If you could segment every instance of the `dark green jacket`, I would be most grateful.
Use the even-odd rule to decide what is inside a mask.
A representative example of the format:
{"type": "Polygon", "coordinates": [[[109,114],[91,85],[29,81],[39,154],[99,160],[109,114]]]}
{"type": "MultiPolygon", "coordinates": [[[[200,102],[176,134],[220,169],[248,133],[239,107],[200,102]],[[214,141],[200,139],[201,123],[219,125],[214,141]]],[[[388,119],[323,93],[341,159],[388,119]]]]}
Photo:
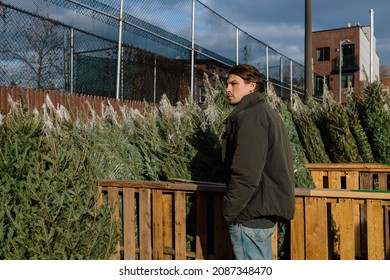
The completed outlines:
{"type": "Polygon", "coordinates": [[[293,219],[295,205],[294,182],[293,159],[287,130],[279,114],[269,106],[259,92],[246,95],[226,119],[226,131],[223,137],[222,150],[224,163],[227,173],[227,192],[223,201],[223,214],[227,222],[241,223],[246,220],[267,216],[275,215],[288,219],[293,219]]]}

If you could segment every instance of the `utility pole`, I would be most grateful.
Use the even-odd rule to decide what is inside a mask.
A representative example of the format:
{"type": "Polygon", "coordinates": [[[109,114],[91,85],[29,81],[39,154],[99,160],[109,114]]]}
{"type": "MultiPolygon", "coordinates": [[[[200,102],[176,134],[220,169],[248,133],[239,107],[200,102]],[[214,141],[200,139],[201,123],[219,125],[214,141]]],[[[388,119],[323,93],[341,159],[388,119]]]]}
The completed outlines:
{"type": "Polygon", "coordinates": [[[306,101],[312,96],[313,90],[313,85],[312,56],[312,9],[311,0],[305,0],[305,67],[305,92],[304,90],[305,97],[305,101],[306,101]]]}
{"type": "Polygon", "coordinates": [[[374,10],[372,9],[370,9],[370,48],[370,70],[369,81],[372,82],[374,81],[374,74],[373,67],[374,61],[373,63],[374,51],[374,10]]]}

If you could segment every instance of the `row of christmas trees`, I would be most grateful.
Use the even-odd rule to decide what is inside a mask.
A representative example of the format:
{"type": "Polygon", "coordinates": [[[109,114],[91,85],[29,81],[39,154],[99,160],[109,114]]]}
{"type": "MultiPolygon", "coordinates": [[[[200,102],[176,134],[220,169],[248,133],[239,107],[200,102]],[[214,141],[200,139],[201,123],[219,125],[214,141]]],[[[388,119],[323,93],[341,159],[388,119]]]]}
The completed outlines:
{"type": "MultiPolygon", "coordinates": [[[[290,118],[294,121],[286,121],[295,125],[288,125],[293,145],[297,147],[301,145],[306,158],[302,155],[295,157],[303,160],[296,166],[302,166],[303,162],[318,163],[388,163],[390,159],[390,101],[388,93],[384,91],[380,82],[376,81],[374,83],[366,83],[358,97],[350,88],[348,92],[345,105],[341,105],[333,99],[332,94],[326,88],[322,103],[310,98],[304,105],[297,96],[293,96],[292,102],[277,108],[286,120],[290,118]]],[[[301,154],[300,148],[296,148],[296,155],[301,154]]]]}
{"type": "MultiPolygon", "coordinates": [[[[31,113],[22,111],[21,105],[11,100],[15,109],[0,122],[3,131],[25,124],[25,121],[11,120],[20,118],[24,120],[33,118],[37,135],[43,134],[47,137],[57,139],[64,136],[82,137],[83,148],[90,151],[88,157],[95,170],[95,178],[113,179],[162,180],[170,180],[174,178],[219,182],[223,181],[221,157],[221,138],[224,128],[223,122],[232,108],[228,105],[225,95],[225,87],[216,75],[211,83],[205,75],[206,100],[201,109],[197,104],[190,102],[172,105],[167,98],[162,98],[158,107],[146,107],[143,114],[130,108],[122,107],[120,113],[114,111],[111,106],[107,106],[102,115],[97,115],[91,108],[91,117],[80,117],[75,120],[71,119],[64,107],[54,107],[49,98],[41,110],[31,113]]],[[[266,99],[273,108],[279,112],[285,122],[289,132],[294,155],[296,176],[296,185],[300,187],[312,187],[311,178],[305,166],[306,163],[338,163],[365,162],[390,163],[390,128],[389,95],[383,91],[380,82],[366,83],[358,98],[350,89],[346,99],[348,103],[344,106],[334,101],[329,91],[325,90],[326,94],[321,102],[311,99],[304,104],[297,95],[293,95],[290,101],[281,100],[272,89],[266,94],[266,99]]]]}
{"type": "MultiPolygon", "coordinates": [[[[20,103],[10,100],[13,108],[9,114],[0,116],[0,245],[0,259],[104,259],[111,253],[119,237],[118,229],[111,223],[109,209],[103,207],[97,210],[94,206],[95,198],[94,181],[100,179],[133,180],[189,180],[221,182],[223,178],[221,158],[221,136],[224,130],[224,121],[232,108],[228,105],[225,95],[224,86],[218,77],[213,77],[213,83],[205,76],[207,98],[202,107],[190,102],[172,105],[166,98],[162,99],[158,107],[146,107],[144,113],[124,107],[119,114],[108,105],[99,116],[91,109],[90,117],[79,117],[73,120],[63,107],[53,105],[49,98],[41,110],[26,111],[20,103]]],[[[339,105],[327,94],[321,102],[310,100],[304,105],[297,95],[289,102],[283,101],[271,91],[266,96],[270,105],[278,111],[284,120],[288,129],[294,156],[296,187],[312,187],[312,180],[305,166],[309,162],[329,163],[364,162],[390,163],[390,127],[389,98],[378,82],[367,83],[359,97],[349,92],[346,106],[339,105]]]]}

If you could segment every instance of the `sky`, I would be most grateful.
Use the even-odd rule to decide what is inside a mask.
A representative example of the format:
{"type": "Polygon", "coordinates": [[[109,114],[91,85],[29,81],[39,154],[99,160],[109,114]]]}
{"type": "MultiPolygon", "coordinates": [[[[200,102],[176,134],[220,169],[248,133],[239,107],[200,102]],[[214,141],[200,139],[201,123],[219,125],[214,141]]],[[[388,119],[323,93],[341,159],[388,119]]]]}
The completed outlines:
{"type": "MultiPolygon", "coordinates": [[[[201,2],[235,25],[255,38],[265,43],[282,54],[300,63],[304,64],[305,26],[305,0],[201,0],[201,2]]],[[[370,9],[374,9],[374,32],[377,42],[377,53],[383,66],[390,67],[390,0],[311,0],[312,8],[312,31],[316,31],[341,28],[346,27],[350,24],[370,25],[371,20],[370,9]]]]}

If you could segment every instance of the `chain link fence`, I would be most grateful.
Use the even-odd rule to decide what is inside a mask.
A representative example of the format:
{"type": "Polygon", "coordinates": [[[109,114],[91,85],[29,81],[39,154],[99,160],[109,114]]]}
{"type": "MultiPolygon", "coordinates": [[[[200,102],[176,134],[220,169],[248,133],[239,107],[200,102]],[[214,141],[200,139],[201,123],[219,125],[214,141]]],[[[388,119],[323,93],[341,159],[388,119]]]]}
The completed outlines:
{"type": "Polygon", "coordinates": [[[67,92],[113,97],[120,99],[143,100],[150,102],[158,102],[164,93],[173,104],[188,97],[202,103],[204,72],[212,78],[214,74],[224,77],[228,68],[239,63],[249,63],[255,65],[275,87],[278,94],[287,99],[293,91],[303,95],[304,83],[304,67],[246,33],[199,1],[181,0],[152,1],[148,0],[132,1],[123,1],[123,11],[118,0],[36,0],[32,1],[18,0],[1,0],[0,5],[0,85],[14,84],[21,87],[46,89],[67,92]]]}

